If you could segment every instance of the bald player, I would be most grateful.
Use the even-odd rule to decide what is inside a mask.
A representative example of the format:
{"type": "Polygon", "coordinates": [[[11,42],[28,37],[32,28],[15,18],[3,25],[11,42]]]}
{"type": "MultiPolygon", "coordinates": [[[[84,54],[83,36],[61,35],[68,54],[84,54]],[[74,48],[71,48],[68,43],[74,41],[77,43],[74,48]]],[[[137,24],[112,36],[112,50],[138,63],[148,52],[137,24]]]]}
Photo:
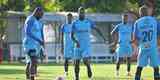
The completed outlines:
{"type": "Polygon", "coordinates": [[[42,46],[44,46],[43,28],[43,26],[41,22],[40,21],[41,17],[42,19],[43,13],[43,9],[40,7],[36,7],[38,8],[35,8],[34,12],[29,16],[27,18],[24,25],[24,31],[25,35],[23,41],[23,47],[26,54],[26,79],[29,80],[35,80],[35,77],[37,73],[37,67],[38,59],[40,55],[41,49],[42,51],[42,46]]]}

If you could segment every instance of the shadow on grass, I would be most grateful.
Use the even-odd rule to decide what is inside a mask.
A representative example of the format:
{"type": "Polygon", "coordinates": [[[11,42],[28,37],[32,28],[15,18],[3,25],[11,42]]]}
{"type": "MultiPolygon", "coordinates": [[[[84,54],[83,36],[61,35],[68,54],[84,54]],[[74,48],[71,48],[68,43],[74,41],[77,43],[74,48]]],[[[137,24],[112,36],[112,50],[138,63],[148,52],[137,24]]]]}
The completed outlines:
{"type": "MultiPolygon", "coordinates": [[[[20,63],[16,62],[14,63],[4,63],[0,64],[0,66],[25,66],[25,63],[20,63]]],[[[37,65],[42,66],[63,66],[63,64],[51,63],[40,63],[37,65]]]]}
{"type": "Polygon", "coordinates": [[[93,79],[98,80],[134,80],[134,78],[115,78],[103,77],[97,77],[93,79]]]}
{"type": "Polygon", "coordinates": [[[10,74],[24,74],[24,70],[14,69],[0,69],[0,74],[7,74],[5,75],[10,74]]]}
{"type": "MultiPolygon", "coordinates": [[[[7,74],[5,75],[10,74],[25,74],[25,68],[24,70],[22,69],[23,70],[17,69],[0,69],[0,74],[7,74]]],[[[39,70],[39,73],[42,74],[51,74],[51,72],[45,71],[43,71],[39,70]]]]}
{"type": "MultiPolygon", "coordinates": [[[[1,66],[25,66],[25,63],[16,62],[12,63],[4,62],[1,64],[0,65],[1,66]]],[[[50,63],[39,63],[39,66],[63,66],[64,64],[63,63],[57,64],[58,63],[54,63],[48,62],[50,63]]],[[[82,64],[81,62],[81,66],[84,66],[83,62],[82,64]]],[[[92,65],[98,64],[96,63],[92,63],[92,65]]],[[[101,63],[99,64],[97,65],[105,65],[101,63]]],[[[73,66],[73,63],[70,63],[71,66],[73,66]]],[[[112,65],[110,64],[104,64],[107,65],[112,65]]]]}

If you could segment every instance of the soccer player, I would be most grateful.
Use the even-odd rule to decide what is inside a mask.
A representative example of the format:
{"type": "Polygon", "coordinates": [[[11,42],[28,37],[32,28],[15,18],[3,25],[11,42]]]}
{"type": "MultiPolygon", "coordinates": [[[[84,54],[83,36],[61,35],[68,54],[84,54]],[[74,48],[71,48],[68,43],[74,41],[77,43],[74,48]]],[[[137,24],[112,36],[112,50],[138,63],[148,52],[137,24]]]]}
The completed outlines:
{"type": "Polygon", "coordinates": [[[146,6],[142,6],[141,8],[140,6],[139,13],[141,18],[140,18],[135,22],[134,27],[134,41],[137,45],[139,49],[138,59],[136,72],[135,76],[135,80],[141,80],[141,74],[143,67],[147,66],[147,65],[150,61],[150,65],[153,67],[154,71],[154,80],[160,80],[159,72],[158,55],[157,39],[158,35],[157,35],[160,30],[158,26],[157,27],[157,22],[155,18],[153,17],[151,13],[153,13],[153,9],[150,7],[146,6]]]}
{"type": "Polygon", "coordinates": [[[133,32],[132,28],[133,30],[132,24],[129,23],[128,18],[128,14],[126,13],[125,12],[122,16],[122,22],[115,27],[111,33],[112,34],[114,34],[115,38],[115,44],[113,45],[117,46],[116,53],[117,60],[116,65],[116,76],[119,76],[119,73],[120,65],[124,58],[127,58],[127,75],[130,76],[131,76],[130,70],[131,66],[131,62],[132,50],[132,30],[133,32]]]}
{"type": "Polygon", "coordinates": [[[39,20],[42,18],[43,14],[43,9],[41,7],[37,7],[31,15],[26,18],[28,19],[26,19],[24,27],[25,35],[23,42],[24,51],[25,51],[27,58],[25,59],[27,59],[26,63],[27,61],[26,68],[26,79],[29,80],[35,80],[35,77],[37,73],[37,66],[38,60],[37,60],[40,55],[41,47],[44,46],[43,30],[42,24],[39,20]]]}
{"type": "Polygon", "coordinates": [[[103,35],[101,34],[99,29],[97,29],[92,21],[86,18],[85,17],[85,9],[82,7],[81,6],[78,10],[79,17],[78,18],[78,19],[73,22],[73,34],[74,36],[72,38],[75,43],[76,43],[76,46],[77,50],[76,48],[74,59],[75,57],[74,65],[75,63],[75,80],[79,80],[79,75],[80,67],[79,69],[81,59],[83,59],[83,61],[86,67],[87,67],[87,71],[89,79],[91,80],[92,78],[92,72],[90,63],[91,51],[91,41],[90,43],[91,38],[90,40],[91,30],[92,28],[96,30],[99,34],[99,35],[103,36],[104,40],[105,39],[103,35]]]}
{"type": "Polygon", "coordinates": [[[61,29],[62,35],[63,41],[62,39],[63,48],[64,60],[65,58],[64,64],[65,76],[69,75],[68,74],[68,69],[69,59],[73,59],[72,58],[74,55],[73,51],[74,53],[73,49],[74,51],[74,47],[73,42],[71,36],[72,38],[72,21],[73,17],[71,13],[68,13],[66,19],[67,17],[66,23],[62,25],[61,29]]]}

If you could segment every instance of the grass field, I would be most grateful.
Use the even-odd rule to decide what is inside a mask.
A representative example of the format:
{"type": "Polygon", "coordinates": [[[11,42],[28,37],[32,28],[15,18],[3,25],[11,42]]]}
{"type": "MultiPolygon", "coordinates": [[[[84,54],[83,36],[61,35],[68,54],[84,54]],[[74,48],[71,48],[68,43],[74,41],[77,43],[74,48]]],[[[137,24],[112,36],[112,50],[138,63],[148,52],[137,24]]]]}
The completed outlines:
{"type": "MultiPolygon", "coordinates": [[[[92,64],[93,71],[94,75],[94,80],[134,80],[133,79],[136,67],[136,65],[132,65],[132,77],[126,77],[126,66],[124,65],[121,66],[121,70],[120,71],[121,75],[120,75],[119,79],[116,78],[115,75],[114,71],[115,69],[115,65],[113,64],[92,64]]],[[[4,64],[0,64],[0,80],[25,80],[25,74],[24,69],[25,71],[25,66],[24,64],[20,64],[14,63],[16,64],[12,64],[2,63],[4,64]]],[[[36,80],[53,80],[58,76],[64,75],[63,74],[63,65],[53,64],[41,64],[41,66],[40,64],[38,68],[39,70],[39,75],[36,80]]],[[[152,68],[148,67],[146,68],[145,68],[142,74],[143,80],[153,80],[153,77],[152,68]]],[[[83,65],[82,64],[81,69],[80,76],[81,80],[88,80],[85,66],[83,65]]],[[[72,64],[70,68],[69,66],[69,74],[67,78],[67,80],[73,80],[73,68],[72,64]]]]}

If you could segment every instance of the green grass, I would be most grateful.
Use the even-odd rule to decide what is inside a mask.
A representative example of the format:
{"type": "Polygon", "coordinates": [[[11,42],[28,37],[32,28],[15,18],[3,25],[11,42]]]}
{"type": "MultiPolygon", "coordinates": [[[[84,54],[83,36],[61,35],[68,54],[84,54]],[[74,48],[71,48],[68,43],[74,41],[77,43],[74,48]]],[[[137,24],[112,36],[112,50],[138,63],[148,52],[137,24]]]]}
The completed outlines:
{"type": "MultiPolygon", "coordinates": [[[[25,66],[24,64],[20,64],[14,63],[16,64],[12,64],[2,63],[4,64],[0,64],[0,80],[25,80],[25,66]]],[[[53,80],[58,76],[64,75],[63,74],[63,65],[53,64],[41,64],[43,65],[39,65],[38,70],[39,70],[38,74],[39,72],[39,77],[37,77],[37,80],[53,80]]],[[[92,64],[93,72],[94,76],[94,80],[117,80],[116,78],[115,75],[115,65],[113,64],[92,64]]],[[[132,77],[127,77],[126,74],[126,67],[127,66],[123,65],[121,67],[120,74],[121,72],[120,79],[117,79],[120,80],[133,80],[134,75],[136,67],[136,65],[132,65],[132,77]],[[131,79],[126,79],[126,78],[130,78],[131,79]]],[[[152,68],[148,67],[146,67],[142,73],[143,80],[153,80],[153,77],[152,68]]],[[[87,75],[86,69],[84,65],[82,65],[81,68],[80,76],[81,80],[88,80],[87,75]]],[[[73,69],[74,69],[72,65],[69,68],[69,74],[67,78],[67,80],[73,80],[73,69]]]]}

